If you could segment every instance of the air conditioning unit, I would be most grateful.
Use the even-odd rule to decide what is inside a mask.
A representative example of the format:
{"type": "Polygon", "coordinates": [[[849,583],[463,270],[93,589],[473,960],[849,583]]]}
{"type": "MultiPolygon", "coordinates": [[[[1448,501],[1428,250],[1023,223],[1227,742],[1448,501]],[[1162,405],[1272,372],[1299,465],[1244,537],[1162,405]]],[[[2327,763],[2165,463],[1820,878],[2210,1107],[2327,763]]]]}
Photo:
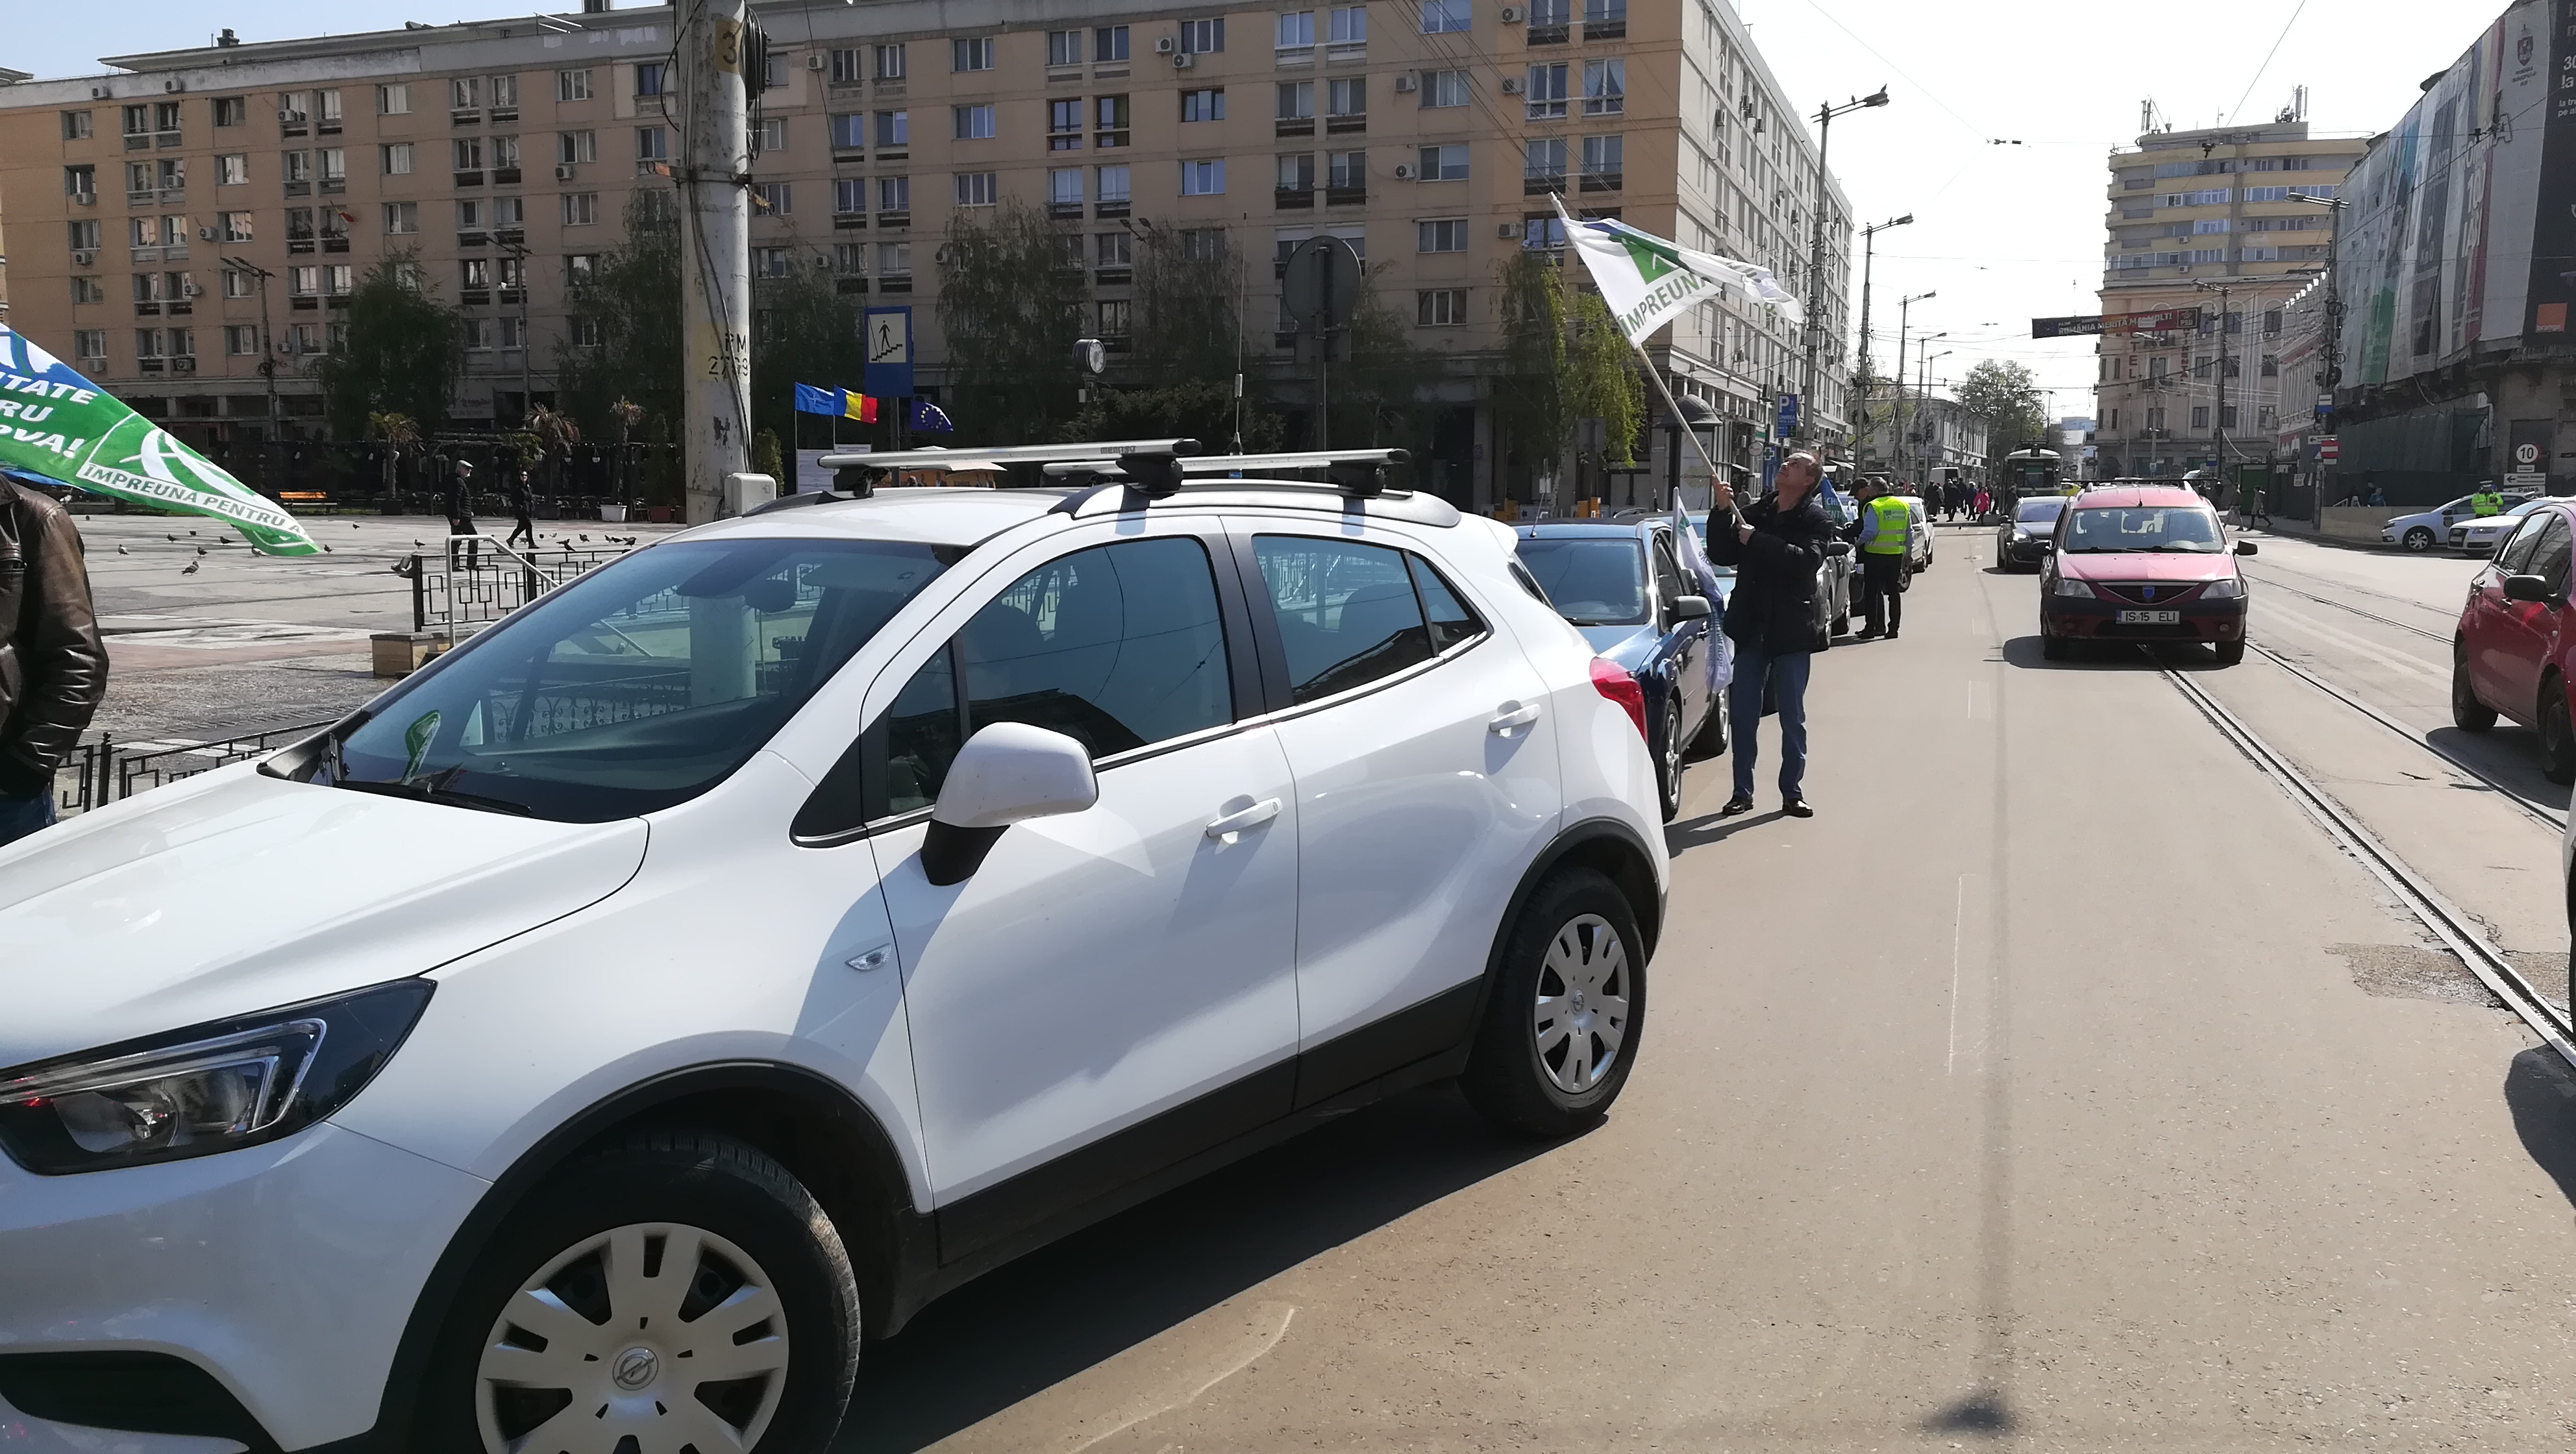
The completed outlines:
{"type": "Polygon", "coordinates": [[[1414,178],[1416,170],[1412,164],[1398,163],[1393,170],[1393,175],[1398,180],[1410,180],[1414,178]]]}
{"type": "Polygon", "coordinates": [[[183,92],[186,88],[185,80],[175,79],[165,81],[165,93],[172,93],[183,92]]]}
{"type": "Polygon", "coordinates": [[[1195,55],[1187,53],[1174,54],[1171,61],[1175,69],[1189,69],[1195,66],[1196,59],[1195,55]]]}
{"type": "Polygon", "coordinates": [[[72,194],[72,200],[76,205],[85,206],[95,206],[97,200],[95,192],[77,192],[72,194]]]}
{"type": "Polygon", "coordinates": [[[1394,90],[1398,93],[1410,93],[1416,90],[1417,80],[1413,73],[1398,73],[1394,80],[1394,90]]]}
{"type": "Polygon", "coordinates": [[[1498,224],[1497,233],[1498,238],[1514,238],[1521,235],[1522,230],[1519,224],[1506,221],[1498,224]]]}
{"type": "Polygon", "coordinates": [[[180,292],[182,297],[191,298],[199,296],[200,288],[192,279],[182,283],[180,292]]]}
{"type": "Polygon", "coordinates": [[[214,229],[209,226],[197,229],[200,240],[212,242],[215,237],[214,229]]]}
{"type": "Polygon", "coordinates": [[[572,181],[575,176],[575,166],[568,164],[561,164],[554,168],[555,179],[559,181],[572,181]]]}
{"type": "Polygon", "coordinates": [[[175,373],[193,373],[195,360],[192,356],[178,356],[170,359],[169,364],[171,371],[175,373]]]}
{"type": "Polygon", "coordinates": [[[1500,21],[1505,24],[1513,24],[1521,22],[1523,18],[1523,12],[1520,6],[1507,5],[1500,8],[1500,21]]]}
{"type": "Polygon", "coordinates": [[[94,265],[96,258],[96,252],[91,250],[79,250],[72,253],[72,259],[75,265],[85,267],[94,265]]]}
{"type": "Polygon", "coordinates": [[[806,60],[806,69],[819,72],[826,69],[826,56],[820,51],[807,54],[806,60]]]}
{"type": "Polygon", "coordinates": [[[295,124],[303,121],[303,116],[299,113],[282,108],[278,113],[278,119],[281,124],[295,124]]]}
{"type": "Polygon", "coordinates": [[[111,95],[109,88],[102,86],[92,86],[90,90],[91,99],[108,99],[111,95]]]}
{"type": "Polygon", "coordinates": [[[1155,45],[1156,54],[1171,54],[1177,51],[1177,37],[1164,36],[1156,38],[1155,45]]]}
{"type": "Polygon", "coordinates": [[[1501,91],[1507,95],[1520,95],[1523,90],[1523,83],[1520,78],[1512,77],[1505,77],[1501,83],[1501,91]]]}

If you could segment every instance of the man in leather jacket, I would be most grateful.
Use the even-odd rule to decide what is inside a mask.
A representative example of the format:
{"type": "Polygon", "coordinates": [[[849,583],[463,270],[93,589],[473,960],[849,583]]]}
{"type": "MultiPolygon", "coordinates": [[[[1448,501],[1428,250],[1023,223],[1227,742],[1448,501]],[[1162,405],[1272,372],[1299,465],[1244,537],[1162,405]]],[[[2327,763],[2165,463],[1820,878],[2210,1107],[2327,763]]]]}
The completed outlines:
{"type": "Polygon", "coordinates": [[[1778,779],[1785,813],[1805,818],[1813,814],[1802,789],[1806,755],[1804,700],[1812,654],[1820,645],[1814,612],[1817,574],[1834,531],[1814,493],[1822,472],[1815,457],[1802,452],[1783,460],[1775,476],[1775,494],[1738,511],[1730,487],[1719,482],[1705,532],[1712,561],[1738,568],[1723,626],[1737,653],[1729,700],[1734,792],[1721,811],[1726,816],[1750,811],[1758,753],[1755,733],[1763,712],[1766,679],[1777,706],[1782,754],[1778,779]]]}
{"type": "Polygon", "coordinates": [[[54,773],[74,748],[103,696],[108,660],[95,620],[80,538],[70,514],[53,498],[0,479],[0,845],[26,836],[54,822],[54,773]]]}

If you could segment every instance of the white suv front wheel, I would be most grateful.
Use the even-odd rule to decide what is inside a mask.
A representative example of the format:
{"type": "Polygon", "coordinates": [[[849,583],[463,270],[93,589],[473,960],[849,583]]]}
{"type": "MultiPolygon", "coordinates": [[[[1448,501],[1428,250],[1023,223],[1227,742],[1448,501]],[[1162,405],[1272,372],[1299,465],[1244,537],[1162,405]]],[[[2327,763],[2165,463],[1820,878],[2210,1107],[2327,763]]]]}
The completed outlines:
{"type": "Polygon", "coordinates": [[[855,1374],[860,1322],[852,1267],[827,1215],[792,1174],[752,1147],[712,1134],[662,1131],[580,1159],[530,1195],[505,1223],[466,1281],[449,1318],[425,1401],[437,1448],[501,1454],[560,1449],[803,1451],[823,1447],[842,1418],[855,1374]]]}
{"type": "Polygon", "coordinates": [[[1525,903],[1504,946],[1501,965],[1461,1087],[1476,1109],[1507,1129],[1550,1139],[1574,1134],[1598,1122],[1619,1095],[1636,1057],[1645,1005],[1644,952],[1628,900],[1609,879],[1590,869],[1565,869],[1550,876],[1525,903]]]}

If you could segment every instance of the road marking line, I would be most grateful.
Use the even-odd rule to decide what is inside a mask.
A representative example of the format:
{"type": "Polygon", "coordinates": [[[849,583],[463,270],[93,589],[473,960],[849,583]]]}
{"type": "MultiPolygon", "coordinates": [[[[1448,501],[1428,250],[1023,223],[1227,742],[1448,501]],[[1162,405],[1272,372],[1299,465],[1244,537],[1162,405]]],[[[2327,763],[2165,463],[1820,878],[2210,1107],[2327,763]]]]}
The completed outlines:
{"type": "Polygon", "coordinates": [[[1954,901],[1954,924],[1947,1049],[1944,1075],[1955,1074],[1958,1028],[1959,993],[1962,961],[1961,947],[1964,913],[1964,893],[1968,875],[1958,875],[1954,901]]]}

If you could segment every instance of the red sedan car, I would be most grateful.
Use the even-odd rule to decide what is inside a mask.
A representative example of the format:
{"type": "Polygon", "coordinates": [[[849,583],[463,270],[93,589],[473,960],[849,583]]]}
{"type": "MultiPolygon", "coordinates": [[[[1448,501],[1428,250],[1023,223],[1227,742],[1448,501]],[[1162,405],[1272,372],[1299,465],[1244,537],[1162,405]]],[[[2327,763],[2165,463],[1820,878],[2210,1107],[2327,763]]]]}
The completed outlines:
{"type": "Polygon", "coordinates": [[[2242,660],[2248,603],[2246,583],[2232,556],[2255,554],[2254,542],[2237,541],[2231,556],[2224,527],[2209,503],[2190,488],[2146,485],[2092,488],[2077,495],[2059,515],[2041,585],[2040,630],[2045,658],[2063,659],[2076,641],[2190,641],[2211,643],[2222,665],[2242,660]]]}
{"type": "Polygon", "coordinates": [[[2576,610],[2569,605],[2571,530],[2576,528],[2576,501],[2551,499],[2528,512],[2513,533],[2500,544],[2471,584],[2454,638],[2452,712],[2458,728],[2483,733],[2502,715],[2537,731],[2543,771],[2553,783],[2576,781],[2576,732],[2571,732],[2571,679],[2576,679],[2576,610]]]}

